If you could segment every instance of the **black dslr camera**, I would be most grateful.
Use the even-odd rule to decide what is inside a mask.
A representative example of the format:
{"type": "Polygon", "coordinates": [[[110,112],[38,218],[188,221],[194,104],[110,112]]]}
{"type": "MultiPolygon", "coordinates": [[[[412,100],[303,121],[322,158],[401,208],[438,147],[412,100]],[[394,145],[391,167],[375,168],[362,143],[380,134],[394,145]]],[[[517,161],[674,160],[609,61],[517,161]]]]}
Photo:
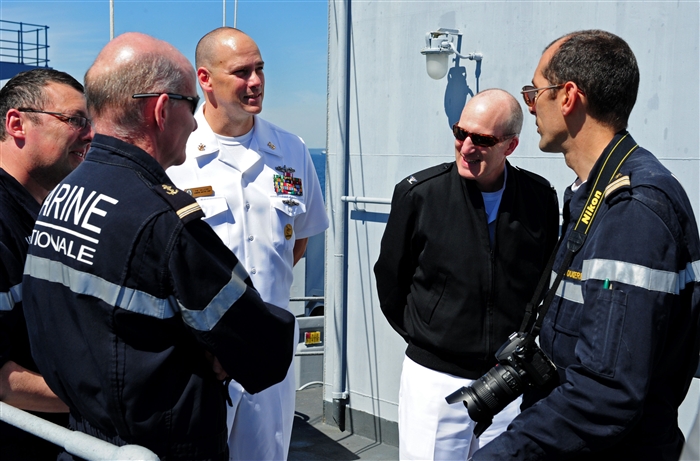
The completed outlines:
{"type": "Polygon", "coordinates": [[[495,354],[498,364],[468,387],[463,387],[445,398],[450,404],[462,401],[467,408],[470,418],[477,422],[474,431],[475,437],[479,437],[491,424],[493,417],[524,392],[526,386],[541,387],[550,381],[556,374],[556,367],[535,342],[535,337],[525,332],[517,332],[510,335],[509,339],[495,354]]]}

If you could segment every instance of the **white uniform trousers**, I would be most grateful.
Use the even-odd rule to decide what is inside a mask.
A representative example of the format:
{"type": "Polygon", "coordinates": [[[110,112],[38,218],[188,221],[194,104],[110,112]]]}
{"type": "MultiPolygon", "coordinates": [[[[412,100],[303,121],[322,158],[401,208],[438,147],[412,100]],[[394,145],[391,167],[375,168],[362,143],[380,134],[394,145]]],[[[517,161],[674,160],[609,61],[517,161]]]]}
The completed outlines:
{"type": "MultiPolygon", "coordinates": [[[[240,384],[233,380],[229,385],[229,393],[233,403],[233,407],[227,407],[227,426],[229,430],[229,461],[287,461],[290,444],[295,408],[296,384],[294,368],[294,358],[283,381],[255,394],[246,393],[240,384]]],[[[295,329],[295,351],[298,338],[298,323],[295,329]]]]}
{"type": "Polygon", "coordinates": [[[399,456],[401,460],[417,460],[466,461],[474,452],[488,443],[505,430],[509,424],[520,412],[521,397],[517,399],[495,416],[491,425],[478,439],[473,436],[475,423],[469,416],[464,403],[448,404],[444,398],[464,386],[468,386],[474,381],[429,369],[405,357],[401,377],[399,395],[399,456]]]}

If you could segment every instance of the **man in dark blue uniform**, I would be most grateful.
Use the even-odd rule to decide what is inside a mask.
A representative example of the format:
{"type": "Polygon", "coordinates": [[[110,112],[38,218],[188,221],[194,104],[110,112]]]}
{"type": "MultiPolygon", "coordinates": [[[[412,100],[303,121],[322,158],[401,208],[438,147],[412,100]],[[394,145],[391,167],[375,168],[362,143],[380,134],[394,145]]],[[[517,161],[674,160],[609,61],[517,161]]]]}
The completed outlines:
{"type": "Polygon", "coordinates": [[[118,445],[141,444],[166,460],[227,460],[226,380],[230,376],[253,394],[284,379],[293,355],[294,317],[285,310],[263,303],[244,268],[205,222],[196,201],[171,183],[164,169],[184,161],[186,140],[197,125],[193,116],[198,101],[194,68],[172,45],[143,34],[127,33],[109,41],[85,76],[89,114],[94,118],[95,138],[83,164],[57,186],[45,200],[30,240],[23,284],[24,305],[32,352],[50,388],[69,406],[71,427],[118,445]]]}
{"type": "Polygon", "coordinates": [[[557,240],[559,215],[556,193],[546,179],[508,164],[507,158],[518,146],[523,117],[522,108],[515,98],[504,90],[493,89],[480,92],[468,101],[454,130],[455,161],[430,168],[405,178],[395,188],[390,216],[382,239],[380,256],[374,268],[381,308],[391,325],[408,343],[402,371],[399,395],[399,453],[402,460],[445,460],[464,459],[504,430],[518,412],[519,399],[499,414],[487,431],[478,438],[474,436],[475,425],[462,404],[447,404],[445,397],[462,386],[468,386],[494,365],[496,350],[522,322],[527,304],[557,240]]]}
{"type": "MultiPolygon", "coordinates": [[[[629,145],[629,155],[599,198],[594,194],[587,210],[595,214],[584,243],[564,270],[565,276],[544,318],[540,339],[541,348],[558,368],[558,384],[541,395],[525,395],[524,411],[515,419],[507,431],[474,455],[474,460],[655,460],[678,460],[684,441],[677,422],[677,411],[686,394],[698,363],[700,302],[700,246],[696,221],[688,199],[680,183],[652,154],[635,144],[625,129],[637,96],[639,72],[634,55],[624,39],[600,30],[574,32],[551,43],[542,56],[530,86],[523,87],[523,94],[540,132],[540,150],[563,153],[567,165],[576,172],[577,180],[565,193],[563,238],[566,243],[583,211],[607,155],[619,145],[629,145]]],[[[553,269],[560,271],[568,246],[561,244],[553,269]]]]}
{"type": "MultiPolygon", "coordinates": [[[[15,75],[0,91],[0,113],[4,115],[0,128],[0,400],[10,405],[32,412],[36,415],[65,426],[68,422],[67,407],[47,386],[31,356],[22,306],[21,283],[28,242],[42,202],[55,185],[81,163],[92,137],[82,85],[68,74],[50,69],[35,69],[15,75]]],[[[0,457],[3,461],[54,460],[58,453],[58,446],[0,421],[0,457]]]]}

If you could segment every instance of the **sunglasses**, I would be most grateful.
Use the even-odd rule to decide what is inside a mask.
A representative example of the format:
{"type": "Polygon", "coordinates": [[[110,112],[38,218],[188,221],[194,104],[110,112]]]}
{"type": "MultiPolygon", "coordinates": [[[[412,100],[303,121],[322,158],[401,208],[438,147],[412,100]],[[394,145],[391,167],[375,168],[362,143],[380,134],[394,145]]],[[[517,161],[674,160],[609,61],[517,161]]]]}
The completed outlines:
{"type": "Polygon", "coordinates": [[[81,130],[91,124],[91,120],[86,117],[78,115],[70,115],[56,112],[44,111],[36,109],[28,108],[18,108],[17,110],[21,112],[46,114],[51,115],[57,118],[77,130],[81,130]]]}
{"type": "Polygon", "coordinates": [[[564,86],[564,84],[559,84],[557,85],[552,85],[550,86],[537,88],[531,85],[527,85],[522,87],[521,93],[526,104],[531,109],[535,104],[537,99],[541,92],[550,89],[560,88],[564,86]]]}
{"type": "Polygon", "coordinates": [[[471,138],[473,145],[481,147],[491,147],[499,143],[516,136],[516,134],[510,134],[502,137],[498,137],[491,135],[472,133],[467,131],[455,124],[454,124],[452,128],[454,136],[457,140],[461,142],[465,141],[467,137],[471,138]]]}
{"type": "Polygon", "coordinates": [[[177,100],[184,100],[191,104],[191,111],[194,116],[200,99],[198,95],[194,96],[186,96],[178,94],[172,93],[144,93],[142,94],[133,94],[131,98],[138,99],[143,98],[158,97],[162,94],[166,94],[169,98],[177,100]]]}

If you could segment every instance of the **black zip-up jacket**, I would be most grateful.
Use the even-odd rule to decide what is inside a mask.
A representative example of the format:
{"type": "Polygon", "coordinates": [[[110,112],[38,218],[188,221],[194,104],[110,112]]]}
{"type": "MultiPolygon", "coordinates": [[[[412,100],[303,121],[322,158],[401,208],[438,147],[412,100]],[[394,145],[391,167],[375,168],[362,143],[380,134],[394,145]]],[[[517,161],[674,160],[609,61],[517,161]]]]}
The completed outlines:
{"type": "Polygon", "coordinates": [[[474,181],[459,177],[455,162],[436,166],[414,174],[398,183],[394,192],[391,211],[382,240],[380,256],[374,268],[381,309],[394,329],[408,342],[406,355],[418,364],[434,370],[472,379],[478,379],[495,364],[495,351],[519,328],[540,276],[557,241],[559,216],[556,192],[545,179],[505,163],[508,169],[506,185],[499,208],[493,250],[490,245],[488,225],[482,196],[474,181]]]}
{"type": "Polygon", "coordinates": [[[174,187],[160,165],[143,150],[109,136],[96,135],[84,162],[50,193],[42,206],[30,241],[22,288],[28,332],[34,359],[51,389],[70,407],[73,427],[119,445],[138,444],[153,450],[162,460],[228,460],[224,386],[216,379],[205,353],[214,354],[228,374],[253,394],[284,379],[293,356],[294,316],[283,309],[264,304],[250,282],[247,272],[206,223],[195,199],[174,187]]]}

